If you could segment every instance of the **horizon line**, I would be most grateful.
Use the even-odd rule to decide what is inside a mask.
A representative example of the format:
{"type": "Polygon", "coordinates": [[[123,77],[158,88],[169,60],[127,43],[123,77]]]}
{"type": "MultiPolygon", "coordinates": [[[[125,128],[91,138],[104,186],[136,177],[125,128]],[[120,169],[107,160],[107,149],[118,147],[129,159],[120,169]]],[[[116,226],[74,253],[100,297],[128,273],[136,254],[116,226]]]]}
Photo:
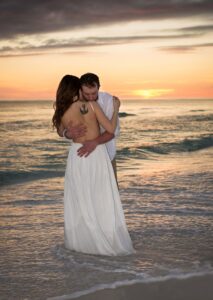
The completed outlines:
{"type": "MultiPolygon", "coordinates": [[[[212,98],[207,98],[203,97],[205,98],[151,98],[147,99],[143,98],[144,99],[138,98],[118,98],[122,101],[150,101],[154,100],[159,101],[163,100],[167,101],[190,100],[213,100],[213,96],[212,98]]],[[[52,99],[0,99],[0,102],[8,102],[13,101],[22,102],[26,102],[39,101],[37,102],[48,101],[48,102],[53,101],[53,102],[56,100],[52,99]]]]}

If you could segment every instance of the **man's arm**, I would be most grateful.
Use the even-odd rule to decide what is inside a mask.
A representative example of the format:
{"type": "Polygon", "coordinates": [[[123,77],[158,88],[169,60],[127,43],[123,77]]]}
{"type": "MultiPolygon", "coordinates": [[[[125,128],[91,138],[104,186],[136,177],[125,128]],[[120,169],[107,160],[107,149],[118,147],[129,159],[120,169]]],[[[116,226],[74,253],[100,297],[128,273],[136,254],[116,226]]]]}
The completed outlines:
{"type": "Polygon", "coordinates": [[[94,151],[97,146],[97,145],[101,144],[105,144],[106,143],[112,139],[114,138],[114,134],[106,131],[100,135],[95,139],[90,141],[86,141],[81,148],[78,149],[78,154],[81,158],[83,156],[87,157],[92,151],[94,151]]]}
{"type": "Polygon", "coordinates": [[[69,126],[66,128],[61,124],[57,132],[60,137],[64,137],[68,139],[75,139],[84,136],[87,130],[86,126],[82,124],[79,124],[75,126],[72,126],[72,122],[70,122],[69,126]]]}

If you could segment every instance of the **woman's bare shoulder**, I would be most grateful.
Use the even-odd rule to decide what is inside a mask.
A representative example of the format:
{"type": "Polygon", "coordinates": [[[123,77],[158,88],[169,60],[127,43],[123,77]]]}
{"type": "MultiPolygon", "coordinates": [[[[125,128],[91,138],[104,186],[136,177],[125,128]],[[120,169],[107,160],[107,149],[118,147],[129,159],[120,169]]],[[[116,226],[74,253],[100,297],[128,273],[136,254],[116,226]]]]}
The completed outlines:
{"type": "Polygon", "coordinates": [[[71,118],[73,118],[73,114],[75,114],[76,109],[76,105],[73,103],[65,112],[62,117],[62,119],[61,119],[63,123],[67,123],[67,120],[71,118]]]}

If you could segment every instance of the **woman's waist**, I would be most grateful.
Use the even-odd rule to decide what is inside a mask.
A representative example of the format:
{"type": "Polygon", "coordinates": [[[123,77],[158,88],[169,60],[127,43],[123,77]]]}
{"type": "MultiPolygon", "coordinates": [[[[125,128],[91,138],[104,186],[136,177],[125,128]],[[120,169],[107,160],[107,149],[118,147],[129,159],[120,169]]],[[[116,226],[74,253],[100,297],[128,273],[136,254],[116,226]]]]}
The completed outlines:
{"type": "Polygon", "coordinates": [[[94,134],[96,135],[92,134],[94,135],[84,135],[84,136],[73,140],[73,143],[79,144],[83,144],[88,141],[92,141],[96,139],[99,135],[100,134],[94,134]]]}
{"type": "MultiPolygon", "coordinates": [[[[84,146],[84,142],[79,142],[73,141],[70,146],[70,148],[69,148],[71,152],[75,152],[79,150],[78,149],[84,146]]],[[[97,144],[93,151],[92,152],[94,152],[94,150],[100,149],[102,148],[106,148],[105,145],[106,144],[97,144]]]]}

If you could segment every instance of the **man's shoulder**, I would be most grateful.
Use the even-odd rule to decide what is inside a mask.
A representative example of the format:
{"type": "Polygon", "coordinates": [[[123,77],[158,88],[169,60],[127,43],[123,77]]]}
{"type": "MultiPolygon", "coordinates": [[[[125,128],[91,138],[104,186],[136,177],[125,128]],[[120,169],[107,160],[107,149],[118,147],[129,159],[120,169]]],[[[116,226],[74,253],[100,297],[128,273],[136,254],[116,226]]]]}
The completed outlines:
{"type": "Polygon", "coordinates": [[[112,95],[108,93],[103,91],[99,91],[98,96],[99,100],[102,101],[111,99],[112,101],[113,96],[112,95]]]}

